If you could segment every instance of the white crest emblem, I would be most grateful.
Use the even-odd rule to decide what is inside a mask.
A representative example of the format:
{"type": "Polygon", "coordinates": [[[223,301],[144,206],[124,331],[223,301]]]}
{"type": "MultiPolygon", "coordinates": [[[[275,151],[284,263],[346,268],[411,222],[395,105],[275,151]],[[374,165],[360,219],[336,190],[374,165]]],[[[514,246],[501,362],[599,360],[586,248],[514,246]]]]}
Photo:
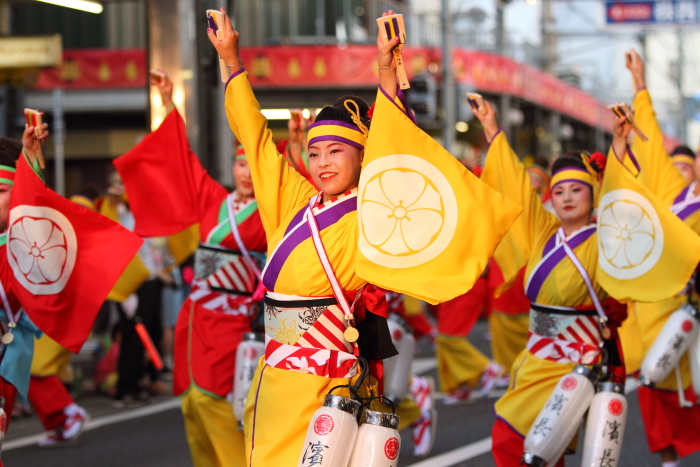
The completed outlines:
{"type": "Polygon", "coordinates": [[[66,216],[55,209],[43,206],[21,205],[11,209],[7,245],[7,256],[15,277],[29,292],[38,295],[49,295],[61,292],[67,284],[75,265],[77,252],[77,240],[74,228],[66,216]]]}
{"type": "Polygon", "coordinates": [[[423,159],[403,153],[382,157],[373,161],[362,170],[358,203],[360,226],[358,245],[363,254],[371,261],[382,266],[394,268],[405,268],[421,265],[437,257],[450,244],[456,230],[458,213],[456,197],[448,180],[436,167],[423,159]]]}
{"type": "Polygon", "coordinates": [[[664,233],[657,213],[651,203],[639,193],[626,189],[618,189],[607,193],[601,199],[598,218],[598,235],[599,263],[604,272],[616,279],[625,280],[638,278],[653,268],[661,257],[664,244],[664,233]]]}

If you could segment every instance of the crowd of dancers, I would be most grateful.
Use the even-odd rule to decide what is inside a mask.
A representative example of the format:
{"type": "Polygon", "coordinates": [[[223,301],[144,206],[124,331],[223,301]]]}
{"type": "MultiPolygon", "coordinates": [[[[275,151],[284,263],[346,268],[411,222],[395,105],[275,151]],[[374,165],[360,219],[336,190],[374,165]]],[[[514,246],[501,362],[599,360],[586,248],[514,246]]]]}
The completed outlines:
{"type": "MultiPolygon", "coordinates": [[[[402,37],[388,26],[377,37],[379,89],[373,105],[355,96],[344,96],[310,117],[290,118],[288,140],[276,143],[256,99],[240,56],[239,36],[223,10],[220,22],[206,31],[228,74],[223,105],[238,146],[232,159],[233,191],[212,179],[188,146],[184,122],[172,102],[172,84],[164,72],[154,81],[169,112],[161,126],[113,163],[116,169],[105,195],[88,188],[72,198],[82,217],[102,215],[146,241],[131,250],[114,252],[122,261],[105,282],[102,310],[86,314],[110,343],[98,367],[100,383],[123,406],[165,391],[156,343],[165,354],[165,367],[172,370],[173,394],[181,399],[186,436],[195,466],[348,465],[318,463],[320,450],[307,447],[312,430],[322,431],[315,415],[330,393],[362,402],[364,408],[399,415],[398,429],[410,427],[415,456],[428,456],[438,428],[433,377],[406,374],[404,387],[392,385],[401,358],[410,367],[414,347],[400,342],[405,335],[425,339],[436,350],[438,386],[448,406],[487,397],[497,386],[506,390],[495,404],[492,454],[497,465],[564,465],[564,454],[576,451],[577,438],[559,440],[553,456],[537,450],[533,432],[543,433],[542,414],[569,375],[596,372],[594,380],[624,386],[627,377],[638,377],[674,312],[695,302],[694,270],[700,258],[697,236],[700,231],[700,170],[694,151],[682,145],[668,154],[644,79],[644,61],[634,50],[626,56],[632,78],[634,115],[612,114],[611,148],[586,148],[525,166],[511,148],[489,101],[469,99],[487,142],[483,166],[465,167],[418,128],[397,80],[402,37]],[[466,339],[481,317],[488,319],[492,358],[487,357],[466,339]],[[244,382],[238,380],[243,358],[254,361],[244,382]],[[243,398],[237,384],[246,384],[243,398]]],[[[41,326],[31,298],[19,295],[13,276],[34,277],[21,262],[3,261],[0,270],[4,315],[0,394],[11,414],[16,391],[32,405],[48,433],[39,446],[58,446],[76,442],[90,416],[72,400],[60,377],[70,360],[65,329],[41,326]],[[26,309],[24,324],[11,310],[26,309]]],[[[657,381],[642,381],[637,394],[650,452],[659,454],[663,467],[680,466],[680,459],[700,449],[700,409],[693,381],[692,347],[657,381]]],[[[22,143],[3,138],[0,164],[0,220],[5,233],[20,222],[9,213],[18,157],[41,177],[36,161],[47,128],[27,125],[22,143]]],[[[100,265],[104,258],[79,256],[77,262],[100,265]]],[[[4,244],[18,240],[11,230],[4,244]]]]}

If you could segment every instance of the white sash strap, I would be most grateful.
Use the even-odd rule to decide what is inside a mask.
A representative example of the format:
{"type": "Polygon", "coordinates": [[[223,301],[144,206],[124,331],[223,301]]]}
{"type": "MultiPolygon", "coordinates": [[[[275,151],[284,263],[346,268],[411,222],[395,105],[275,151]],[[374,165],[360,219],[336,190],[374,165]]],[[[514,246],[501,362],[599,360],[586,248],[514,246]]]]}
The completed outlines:
{"type": "Polygon", "coordinates": [[[585,268],[568,244],[562,228],[557,231],[567,255],[574,265],[583,279],[596,310],[601,320],[602,325],[607,322],[607,318],[591,280],[585,268]]]}
{"type": "MultiPolygon", "coordinates": [[[[13,313],[6,295],[4,287],[0,280],[0,298],[5,311],[5,313],[9,323],[10,331],[15,327],[19,319],[22,312],[21,308],[17,313],[13,313]]],[[[6,331],[3,325],[0,322],[0,328],[4,335],[6,331]]]]}
{"type": "Polygon", "coordinates": [[[333,270],[324,246],[321,239],[319,229],[312,208],[316,201],[322,196],[320,192],[316,197],[311,199],[308,207],[305,213],[305,218],[310,230],[315,249],[320,260],[325,273],[329,281],[335,297],[340,307],[345,315],[345,320],[352,320],[353,316],[351,307],[346,298],[333,270]]]}
{"type": "Polygon", "coordinates": [[[229,221],[234,239],[247,264],[252,270],[259,281],[261,278],[261,272],[253,260],[243,242],[240,235],[235,218],[232,206],[236,192],[234,191],[228,195],[226,203],[229,221]]]}

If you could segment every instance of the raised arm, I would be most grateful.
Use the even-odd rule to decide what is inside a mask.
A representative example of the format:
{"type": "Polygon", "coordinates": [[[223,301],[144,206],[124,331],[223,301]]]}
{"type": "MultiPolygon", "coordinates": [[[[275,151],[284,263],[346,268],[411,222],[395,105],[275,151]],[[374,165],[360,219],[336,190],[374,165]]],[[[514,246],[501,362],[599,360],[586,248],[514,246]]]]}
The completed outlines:
{"type": "Polygon", "coordinates": [[[240,57],[239,34],[232,26],[226,15],[223,40],[219,40],[212,30],[208,29],[208,37],[232,74],[226,87],[225,104],[227,117],[231,128],[239,142],[244,146],[249,164],[261,216],[268,238],[291,212],[299,209],[317,191],[297,171],[293,169],[277,151],[267,120],[262,113],[260,106],[255,97],[240,57]]]}
{"type": "Polygon", "coordinates": [[[38,158],[38,154],[41,150],[41,147],[49,133],[48,130],[48,124],[44,123],[41,126],[42,129],[41,136],[37,137],[35,135],[35,128],[29,125],[25,125],[25,129],[23,133],[22,140],[23,147],[22,150],[23,155],[27,158],[29,165],[39,177],[43,180],[43,174],[39,165],[38,158]]]}
{"type": "MultiPolygon", "coordinates": [[[[386,34],[382,28],[378,28],[377,44],[378,52],[378,67],[380,86],[393,101],[397,96],[398,85],[396,71],[396,65],[393,51],[395,47],[399,45],[400,39],[398,35],[389,41],[386,34]]],[[[382,13],[382,17],[394,14],[393,10],[388,10],[390,11],[382,13]]]]}
{"type": "Polygon", "coordinates": [[[617,116],[613,114],[613,130],[612,128],[613,138],[611,148],[614,154],[621,163],[625,165],[625,158],[629,152],[628,141],[629,134],[631,130],[631,126],[625,117],[617,117],[617,116]]]}
{"type": "Polygon", "coordinates": [[[487,140],[490,144],[481,178],[486,183],[508,198],[522,206],[524,210],[513,226],[497,251],[495,256],[502,268],[507,280],[528,262],[537,235],[543,230],[549,230],[558,223],[557,218],[546,210],[532,184],[524,166],[510,146],[504,133],[500,130],[495,111],[489,102],[484,101],[484,113],[475,110],[474,115],[480,120],[487,140]],[[501,258],[507,258],[513,265],[509,269],[501,258]]]}
{"type": "Polygon", "coordinates": [[[629,54],[631,59],[627,61],[627,67],[630,71],[635,92],[633,107],[635,114],[635,123],[650,140],[644,143],[635,134],[631,147],[632,151],[637,159],[641,168],[638,179],[654,193],[664,204],[669,206],[673,203],[675,198],[687,184],[685,180],[673,163],[664,146],[663,134],[657,120],[649,93],[646,87],[644,75],[644,62],[635,51],[631,50],[629,54]]]}
{"type": "Polygon", "coordinates": [[[152,84],[158,88],[161,98],[162,105],[166,108],[168,112],[169,112],[175,108],[174,102],[172,98],[173,92],[173,84],[167,74],[163,73],[160,80],[152,80],[152,84]]]}

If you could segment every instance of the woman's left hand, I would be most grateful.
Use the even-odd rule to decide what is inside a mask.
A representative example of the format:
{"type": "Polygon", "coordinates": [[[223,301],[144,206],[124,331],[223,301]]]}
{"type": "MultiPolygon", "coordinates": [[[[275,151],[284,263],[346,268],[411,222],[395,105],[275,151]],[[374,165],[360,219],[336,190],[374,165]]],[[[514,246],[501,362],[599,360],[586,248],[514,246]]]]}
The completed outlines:
{"type": "MultiPolygon", "coordinates": [[[[400,38],[397,36],[390,40],[389,41],[384,30],[378,27],[377,45],[378,51],[378,67],[380,68],[380,72],[385,70],[388,67],[396,67],[393,51],[400,43],[400,38]]],[[[387,12],[382,13],[382,17],[383,17],[395,14],[392,9],[387,12]]],[[[395,69],[393,70],[388,70],[395,73],[395,69]]]]}
{"type": "MultiPolygon", "coordinates": [[[[243,66],[242,61],[240,58],[239,41],[239,32],[235,29],[234,29],[224,8],[221,8],[222,13],[224,13],[225,23],[223,29],[223,37],[220,41],[213,29],[207,29],[207,34],[210,41],[217,51],[220,57],[225,61],[226,65],[239,68],[243,66]]],[[[230,68],[228,72],[232,72],[230,68]]]]}

